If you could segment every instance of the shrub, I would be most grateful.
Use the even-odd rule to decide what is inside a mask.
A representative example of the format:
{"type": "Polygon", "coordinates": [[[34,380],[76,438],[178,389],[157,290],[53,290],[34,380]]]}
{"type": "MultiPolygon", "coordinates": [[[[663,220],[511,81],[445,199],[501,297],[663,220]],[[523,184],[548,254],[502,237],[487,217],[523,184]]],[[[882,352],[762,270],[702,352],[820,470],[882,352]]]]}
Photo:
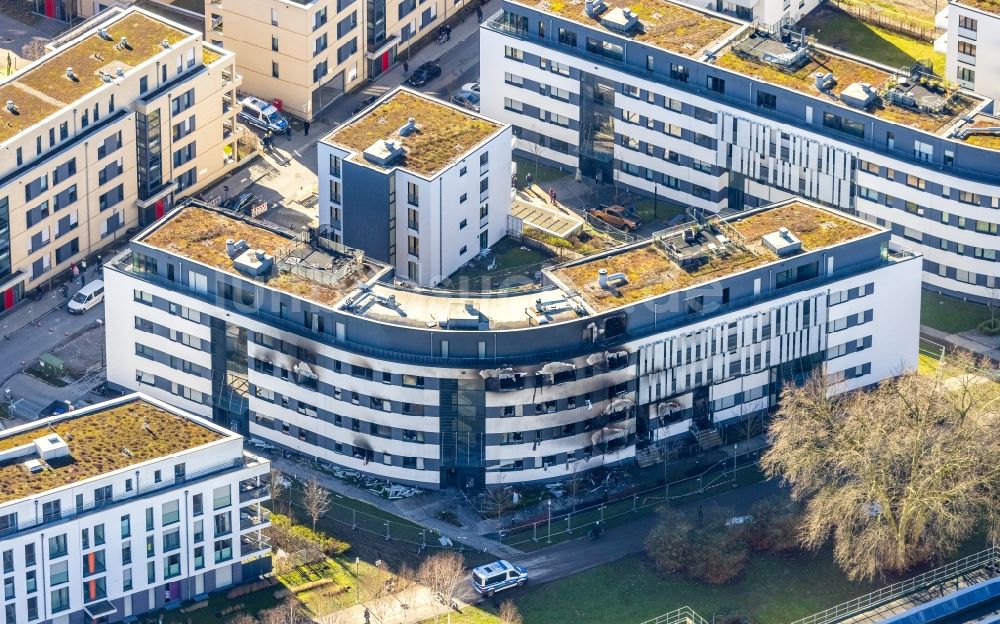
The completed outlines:
{"type": "Polygon", "coordinates": [[[745,568],[749,557],[749,550],[742,527],[727,525],[726,520],[732,515],[716,508],[704,514],[699,511],[699,517],[697,522],[688,515],[671,509],[661,510],[661,521],[648,536],[645,551],[657,569],[666,574],[680,576],[713,584],[727,583],[740,575],[745,568]]]}
{"type": "Polygon", "coordinates": [[[984,321],[978,325],[978,330],[985,335],[992,336],[1000,335],[1000,320],[994,319],[990,319],[985,321],[984,321]]]}
{"type": "Polygon", "coordinates": [[[751,521],[744,526],[746,539],[752,549],[758,551],[788,552],[799,548],[798,534],[801,521],[799,505],[781,496],[773,496],[757,502],[751,508],[751,521]]]}
{"type": "Polygon", "coordinates": [[[319,548],[326,556],[335,556],[342,555],[350,549],[350,544],[329,536],[320,531],[314,531],[307,526],[293,524],[288,516],[272,513],[271,518],[271,526],[267,530],[274,546],[290,553],[297,552],[311,548],[319,548]]]}

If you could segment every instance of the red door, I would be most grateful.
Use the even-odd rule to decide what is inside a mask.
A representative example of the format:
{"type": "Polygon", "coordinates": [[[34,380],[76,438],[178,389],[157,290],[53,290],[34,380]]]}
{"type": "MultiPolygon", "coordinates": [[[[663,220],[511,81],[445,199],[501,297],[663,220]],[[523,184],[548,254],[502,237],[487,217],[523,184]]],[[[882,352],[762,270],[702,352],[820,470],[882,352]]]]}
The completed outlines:
{"type": "Polygon", "coordinates": [[[10,288],[3,292],[3,305],[2,309],[5,310],[13,307],[14,303],[14,288],[10,288]]]}
{"type": "Polygon", "coordinates": [[[383,72],[387,71],[389,67],[389,63],[390,55],[389,51],[387,51],[382,55],[381,62],[381,71],[383,72]]]}
{"type": "Polygon", "coordinates": [[[56,9],[55,0],[45,0],[45,15],[51,18],[55,18],[56,9]]]}
{"type": "Polygon", "coordinates": [[[162,217],[165,211],[165,203],[163,199],[161,199],[156,202],[155,207],[155,218],[158,219],[162,217]]]}

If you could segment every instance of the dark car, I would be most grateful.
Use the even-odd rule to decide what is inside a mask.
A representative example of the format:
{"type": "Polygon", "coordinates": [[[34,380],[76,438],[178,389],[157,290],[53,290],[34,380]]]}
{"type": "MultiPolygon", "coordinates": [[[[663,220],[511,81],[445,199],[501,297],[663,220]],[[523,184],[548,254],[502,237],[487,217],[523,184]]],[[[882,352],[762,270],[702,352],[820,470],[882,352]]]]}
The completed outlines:
{"type": "Polygon", "coordinates": [[[377,95],[373,95],[366,98],[360,103],[355,107],[352,114],[356,114],[367,108],[376,101],[380,97],[377,95]]]}
{"type": "Polygon", "coordinates": [[[252,192],[245,192],[233,197],[223,202],[222,207],[231,210],[239,212],[248,212],[250,208],[255,202],[257,198],[252,192]]]}
{"type": "Polygon", "coordinates": [[[428,62],[419,66],[408,79],[407,83],[414,87],[420,87],[426,84],[434,78],[441,75],[442,71],[440,65],[435,62],[428,62]]]}

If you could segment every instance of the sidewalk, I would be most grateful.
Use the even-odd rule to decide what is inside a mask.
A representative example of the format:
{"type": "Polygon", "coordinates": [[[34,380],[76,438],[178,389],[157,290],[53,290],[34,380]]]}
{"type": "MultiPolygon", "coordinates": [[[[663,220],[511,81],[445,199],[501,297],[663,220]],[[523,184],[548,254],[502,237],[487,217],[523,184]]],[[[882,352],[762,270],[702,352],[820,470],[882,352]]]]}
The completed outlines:
{"type": "Polygon", "coordinates": [[[995,362],[1000,362],[1000,337],[991,337],[979,334],[975,330],[950,334],[922,324],[920,328],[921,335],[948,346],[963,349],[991,359],[995,362]]]}

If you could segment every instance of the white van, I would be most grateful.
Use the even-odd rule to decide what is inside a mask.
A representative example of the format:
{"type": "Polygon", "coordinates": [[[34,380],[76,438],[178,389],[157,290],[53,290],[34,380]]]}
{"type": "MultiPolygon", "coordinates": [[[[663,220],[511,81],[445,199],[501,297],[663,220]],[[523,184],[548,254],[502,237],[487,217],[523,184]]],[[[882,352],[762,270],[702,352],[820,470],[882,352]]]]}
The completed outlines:
{"type": "Polygon", "coordinates": [[[525,568],[512,564],[504,559],[472,569],[471,584],[477,593],[491,597],[496,593],[514,587],[522,587],[528,579],[528,572],[525,568]]]}
{"type": "Polygon", "coordinates": [[[67,310],[73,314],[82,314],[102,301],[104,297],[104,285],[102,280],[94,280],[81,288],[72,298],[67,306],[67,310]]]}
{"type": "Polygon", "coordinates": [[[282,116],[274,105],[256,97],[251,96],[242,100],[239,118],[249,124],[265,130],[270,130],[277,134],[283,134],[288,126],[287,120],[282,116]]]}

